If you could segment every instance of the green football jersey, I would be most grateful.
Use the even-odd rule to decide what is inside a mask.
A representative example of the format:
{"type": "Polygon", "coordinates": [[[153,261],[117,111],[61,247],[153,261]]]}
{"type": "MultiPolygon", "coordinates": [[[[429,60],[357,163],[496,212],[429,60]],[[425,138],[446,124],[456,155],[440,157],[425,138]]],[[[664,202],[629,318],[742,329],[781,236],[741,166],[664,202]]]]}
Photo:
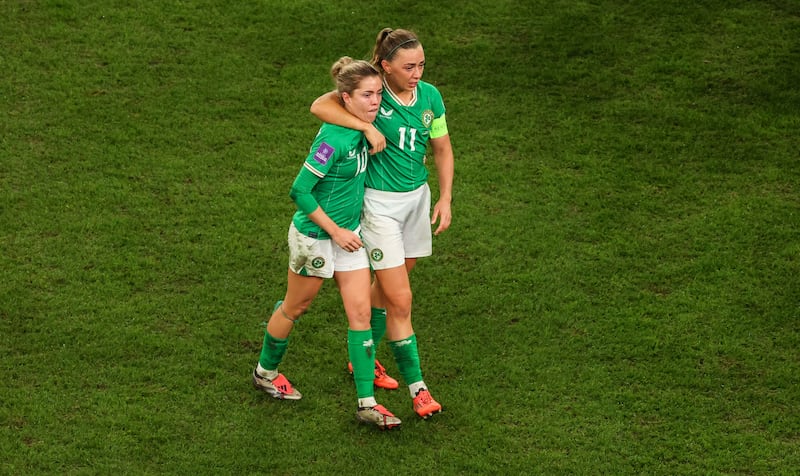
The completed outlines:
{"type": "Polygon", "coordinates": [[[445,115],[445,108],[440,92],[431,84],[419,81],[410,104],[404,106],[384,81],[384,91],[378,116],[374,122],[375,127],[386,137],[386,148],[371,158],[369,163],[366,182],[367,187],[384,191],[405,192],[414,190],[426,183],[428,178],[428,173],[425,163],[426,147],[430,137],[433,120],[445,115]]]}
{"type": "Polygon", "coordinates": [[[321,239],[330,239],[328,234],[307,217],[307,213],[313,212],[317,205],[340,227],[355,231],[358,227],[362,208],[369,145],[362,132],[331,124],[323,123],[312,145],[309,153],[292,187],[290,194],[298,205],[298,210],[293,217],[293,222],[299,231],[309,237],[321,239]]]}

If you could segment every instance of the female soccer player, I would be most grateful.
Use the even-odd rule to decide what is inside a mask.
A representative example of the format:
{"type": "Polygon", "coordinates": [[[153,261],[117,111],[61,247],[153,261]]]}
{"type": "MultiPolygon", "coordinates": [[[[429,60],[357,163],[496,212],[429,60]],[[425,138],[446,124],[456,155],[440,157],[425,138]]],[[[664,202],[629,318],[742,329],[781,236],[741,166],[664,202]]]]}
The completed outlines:
{"type": "MultiPolygon", "coordinates": [[[[403,378],[409,388],[416,413],[424,419],[441,411],[441,405],[432,398],[421,372],[416,338],[411,321],[412,296],[409,275],[418,258],[432,255],[431,224],[439,223],[433,233],[438,235],[450,226],[454,158],[445,118],[445,107],[440,93],[434,86],[421,80],[425,64],[424,49],[415,34],[407,30],[386,28],[377,35],[371,63],[382,71],[384,92],[379,113],[374,126],[385,138],[385,144],[378,138],[374,140],[373,124],[346,112],[337,102],[333,93],[324,94],[313,103],[310,111],[323,121],[359,130],[367,133],[375,153],[368,165],[364,206],[361,223],[363,237],[376,278],[371,292],[373,341],[377,345],[382,336],[381,309],[385,307],[385,332],[403,378]],[[425,160],[428,144],[434,156],[439,182],[439,199],[430,212],[431,197],[425,160]]],[[[382,368],[375,371],[378,378],[382,368]]]]}
{"type": "MultiPolygon", "coordinates": [[[[349,323],[348,338],[348,353],[353,366],[358,400],[357,419],[385,430],[400,425],[401,421],[375,401],[373,384],[374,346],[370,324],[370,275],[368,258],[359,235],[369,146],[362,132],[330,124],[323,124],[291,188],[290,195],[298,207],[289,228],[288,239],[290,253],[287,290],[283,300],[277,302],[267,326],[259,362],[252,375],[255,387],[278,399],[299,400],[302,394],[276,369],[284,356],[293,325],[307,309],[320,290],[324,279],[332,277],[338,286],[349,323]]],[[[372,122],[377,115],[383,89],[379,71],[366,61],[343,57],[332,66],[331,73],[337,86],[337,99],[349,113],[366,122],[372,122]]]]}

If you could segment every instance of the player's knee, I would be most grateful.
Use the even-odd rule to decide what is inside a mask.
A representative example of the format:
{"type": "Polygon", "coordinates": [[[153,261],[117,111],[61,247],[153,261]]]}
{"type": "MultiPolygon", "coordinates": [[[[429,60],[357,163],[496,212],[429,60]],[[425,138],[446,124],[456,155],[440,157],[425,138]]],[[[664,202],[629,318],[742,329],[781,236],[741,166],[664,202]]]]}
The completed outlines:
{"type": "Polygon", "coordinates": [[[371,313],[369,307],[355,310],[349,310],[347,313],[348,320],[350,324],[351,328],[357,329],[370,328],[371,313]]]}
{"type": "Polygon", "coordinates": [[[282,309],[288,318],[292,320],[296,320],[300,318],[309,308],[311,304],[311,300],[305,300],[299,302],[288,304],[284,302],[282,309]]]}
{"type": "Polygon", "coordinates": [[[411,289],[396,291],[389,293],[385,296],[386,300],[387,316],[391,315],[399,319],[409,318],[411,313],[412,293],[411,289]]]}

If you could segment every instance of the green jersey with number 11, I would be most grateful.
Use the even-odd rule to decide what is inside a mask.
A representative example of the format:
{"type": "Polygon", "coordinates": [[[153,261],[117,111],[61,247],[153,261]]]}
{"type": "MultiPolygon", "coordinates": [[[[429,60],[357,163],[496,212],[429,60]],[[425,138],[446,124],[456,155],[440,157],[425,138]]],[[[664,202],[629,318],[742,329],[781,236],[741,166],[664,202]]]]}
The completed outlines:
{"type": "Polygon", "coordinates": [[[445,114],[445,108],[440,92],[431,84],[420,81],[415,89],[411,101],[404,105],[384,81],[384,91],[379,112],[374,125],[386,137],[386,148],[371,158],[367,168],[366,186],[378,190],[396,192],[406,192],[414,190],[427,182],[428,174],[425,164],[426,147],[431,135],[431,129],[434,121],[445,114]]]}

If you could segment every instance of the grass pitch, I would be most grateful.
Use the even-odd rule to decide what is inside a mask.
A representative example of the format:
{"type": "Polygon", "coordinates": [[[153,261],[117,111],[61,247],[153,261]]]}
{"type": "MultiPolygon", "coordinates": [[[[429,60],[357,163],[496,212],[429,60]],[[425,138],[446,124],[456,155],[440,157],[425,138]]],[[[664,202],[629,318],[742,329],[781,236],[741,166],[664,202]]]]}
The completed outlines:
{"type": "MultiPolygon", "coordinates": [[[[621,2],[461,1],[449,6],[410,2],[249,2],[234,4],[210,1],[154,3],[22,1],[0,3],[0,67],[0,322],[0,472],[7,474],[695,474],[790,474],[800,466],[798,368],[800,301],[800,168],[798,162],[800,119],[800,6],[793,1],[621,2]],[[377,31],[386,26],[411,28],[420,35],[428,56],[425,77],[443,91],[457,163],[453,227],[434,241],[434,254],[414,270],[415,320],[426,380],[446,411],[427,422],[414,418],[406,392],[377,392],[378,399],[405,421],[401,430],[383,433],[356,424],[352,381],[346,370],[346,323],[334,285],[328,284],[296,330],[282,369],[305,394],[300,402],[276,402],[249,386],[268,312],[285,291],[285,231],[293,209],[287,191],[319,124],[307,111],[312,100],[331,87],[327,69],[340,56],[367,57],[377,31]]],[[[378,355],[395,376],[397,371],[385,346],[378,355]]]]}

